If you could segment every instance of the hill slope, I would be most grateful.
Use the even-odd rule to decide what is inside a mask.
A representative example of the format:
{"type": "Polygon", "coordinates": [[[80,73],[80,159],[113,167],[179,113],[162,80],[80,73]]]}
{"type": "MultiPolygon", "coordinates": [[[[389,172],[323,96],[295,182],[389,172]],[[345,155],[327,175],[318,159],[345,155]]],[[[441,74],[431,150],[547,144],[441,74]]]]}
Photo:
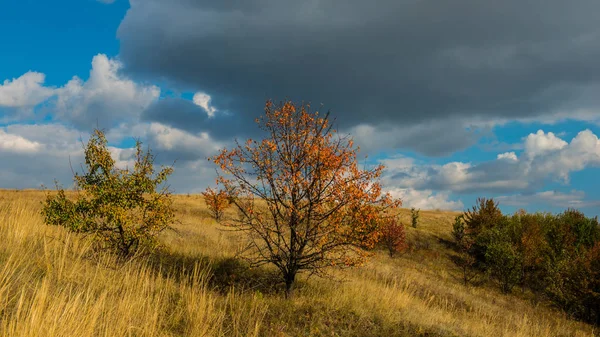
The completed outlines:
{"type": "MultiPolygon", "coordinates": [[[[335,280],[302,277],[292,300],[284,300],[278,291],[272,269],[251,270],[233,256],[241,240],[232,233],[223,231],[210,217],[200,196],[175,196],[179,221],[174,232],[167,233],[161,238],[167,249],[147,258],[134,260],[124,265],[115,264],[110,255],[91,255],[85,241],[58,228],[45,226],[39,214],[40,204],[45,195],[38,191],[0,191],[0,336],[226,336],[589,336],[595,333],[591,326],[567,319],[564,315],[543,305],[533,305],[527,294],[503,295],[488,282],[467,287],[462,284],[460,270],[453,264],[450,237],[451,224],[456,213],[422,210],[419,229],[407,228],[410,250],[393,260],[380,250],[364,267],[337,273],[335,280]]],[[[402,210],[402,216],[406,224],[410,221],[408,210],[402,210]]]]}

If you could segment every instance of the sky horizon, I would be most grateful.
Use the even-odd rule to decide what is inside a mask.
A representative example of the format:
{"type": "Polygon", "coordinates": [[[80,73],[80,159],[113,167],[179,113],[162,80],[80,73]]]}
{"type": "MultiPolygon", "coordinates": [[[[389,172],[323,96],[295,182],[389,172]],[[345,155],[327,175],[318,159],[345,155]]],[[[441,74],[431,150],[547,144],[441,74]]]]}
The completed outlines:
{"type": "Polygon", "coordinates": [[[205,159],[238,139],[259,136],[253,120],[262,113],[266,99],[305,101],[332,113],[339,131],[351,135],[372,164],[383,163],[387,168],[382,179],[385,188],[403,201],[406,208],[466,210],[480,197],[495,198],[505,213],[518,210],[558,212],[573,207],[593,216],[600,215],[600,139],[600,25],[594,17],[600,6],[597,1],[508,1],[484,4],[470,0],[452,2],[379,0],[375,2],[324,0],[301,2],[274,0],[221,1],[157,0],[66,0],[59,3],[24,0],[5,4],[0,15],[0,27],[5,32],[0,67],[0,188],[34,189],[43,184],[51,188],[55,179],[67,187],[73,183],[69,160],[77,167],[83,160],[80,138],[85,140],[96,125],[105,129],[112,153],[122,166],[131,161],[133,138],[138,137],[156,153],[158,164],[170,165],[176,159],[175,172],[169,181],[175,193],[197,193],[214,183],[215,167],[205,159]]]}

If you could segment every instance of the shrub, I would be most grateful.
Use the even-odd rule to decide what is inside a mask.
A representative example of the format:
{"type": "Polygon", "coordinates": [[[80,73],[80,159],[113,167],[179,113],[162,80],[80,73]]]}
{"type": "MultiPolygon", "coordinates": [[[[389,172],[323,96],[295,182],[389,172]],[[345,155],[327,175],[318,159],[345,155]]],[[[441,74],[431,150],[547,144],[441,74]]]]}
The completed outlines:
{"type": "Polygon", "coordinates": [[[149,150],[144,153],[141,142],[136,141],[135,163],[133,169],[121,169],[116,167],[108,149],[103,131],[95,130],[84,150],[86,171],[81,174],[75,174],[74,180],[77,193],[74,201],[66,197],[65,191],[57,186],[58,194],[54,196],[49,193],[43,203],[42,214],[46,224],[62,226],[71,231],[91,235],[99,248],[105,248],[117,253],[121,258],[129,258],[141,249],[153,249],[157,244],[156,238],[159,233],[168,228],[174,219],[171,194],[166,187],[159,188],[172,172],[172,167],[164,168],[156,173],[153,165],[154,157],[149,150]]]}
{"type": "Polygon", "coordinates": [[[458,216],[456,216],[454,221],[452,235],[455,240],[456,244],[460,244],[465,236],[465,225],[463,220],[464,218],[463,214],[458,216]]]}
{"type": "Polygon", "coordinates": [[[209,187],[201,193],[203,195],[208,208],[212,216],[215,220],[219,221],[221,220],[225,210],[229,205],[231,200],[232,200],[227,192],[223,190],[216,190],[209,187]]]}
{"type": "Polygon", "coordinates": [[[407,248],[406,233],[404,225],[400,223],[399,224],[395,218],[392,221],[384,225],[382,231],[382,237],[381,241],[386,249],[387,249],[390,257],[393,257],[395,253],[401,252],[407,248]]]}
{"type": "Polygon", "coordinates": [[[411,223],[413,228],[417,228],[419,216],[419,210],[417,210],[413,207],[412,209],[411,207],[411,223]]]}

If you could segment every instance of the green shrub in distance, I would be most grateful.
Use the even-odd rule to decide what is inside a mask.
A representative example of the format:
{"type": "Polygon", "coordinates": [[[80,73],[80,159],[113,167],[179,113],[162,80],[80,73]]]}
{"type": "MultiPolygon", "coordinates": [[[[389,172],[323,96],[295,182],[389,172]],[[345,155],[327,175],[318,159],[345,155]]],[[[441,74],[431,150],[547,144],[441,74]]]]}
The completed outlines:
{"type": "Polygon", "coordinates": [[[411,207],[411,218],[412,226],[413,228],[417,228],[418,224],[419,214],[419,210],[417,210],[413,207],[412,209],[411,207]]]}

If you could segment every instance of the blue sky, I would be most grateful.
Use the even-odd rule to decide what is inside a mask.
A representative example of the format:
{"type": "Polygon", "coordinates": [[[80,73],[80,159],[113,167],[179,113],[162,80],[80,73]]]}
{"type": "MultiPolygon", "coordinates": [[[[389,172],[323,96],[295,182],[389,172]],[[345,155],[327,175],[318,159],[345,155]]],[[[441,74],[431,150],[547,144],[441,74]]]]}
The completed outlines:
{"type": "Polygon", "coordinates": [[[600,8],[596,1],[578,0],[569,6],[554,0],[523,10],[521,2],[510,0],[491,6],[461,0],[450,6],[422,2],[412,7],[402,2],[383,0],[376,6],[338,0],[298,3],[290,1],[194,1],[181,0],[113,1],[77,0],[56,2],[26,0],[7,2],[0,13],[0,28],[4,32],[0,60],[0,188],[38,188],[41,184],[52,185],[55,178],[67,186],[71,183],[69,163],[81,161],[80,143],[97,124],[107,130],[111,149],[121,165],[129,163],[134,136],[153,147],[164,165],[177,160],[171,186],[180,193],[201,191],[214,180],[214,170],[205,159],[237,138],[257,136],[252,120],[260,113],[265,100],[289,98],[323,104],[336,118],[339,129],[352,135],[372,162],[386,163],[385,187],[411,207],[461,210],[470,207],[478,196],[496,198],[507,213],[519,209],[557,212],[572,206],[591,214],[600,214],[600,188],[597,177],[600,170],[600,99],[600,26],[593,16],[600,8]]]}

